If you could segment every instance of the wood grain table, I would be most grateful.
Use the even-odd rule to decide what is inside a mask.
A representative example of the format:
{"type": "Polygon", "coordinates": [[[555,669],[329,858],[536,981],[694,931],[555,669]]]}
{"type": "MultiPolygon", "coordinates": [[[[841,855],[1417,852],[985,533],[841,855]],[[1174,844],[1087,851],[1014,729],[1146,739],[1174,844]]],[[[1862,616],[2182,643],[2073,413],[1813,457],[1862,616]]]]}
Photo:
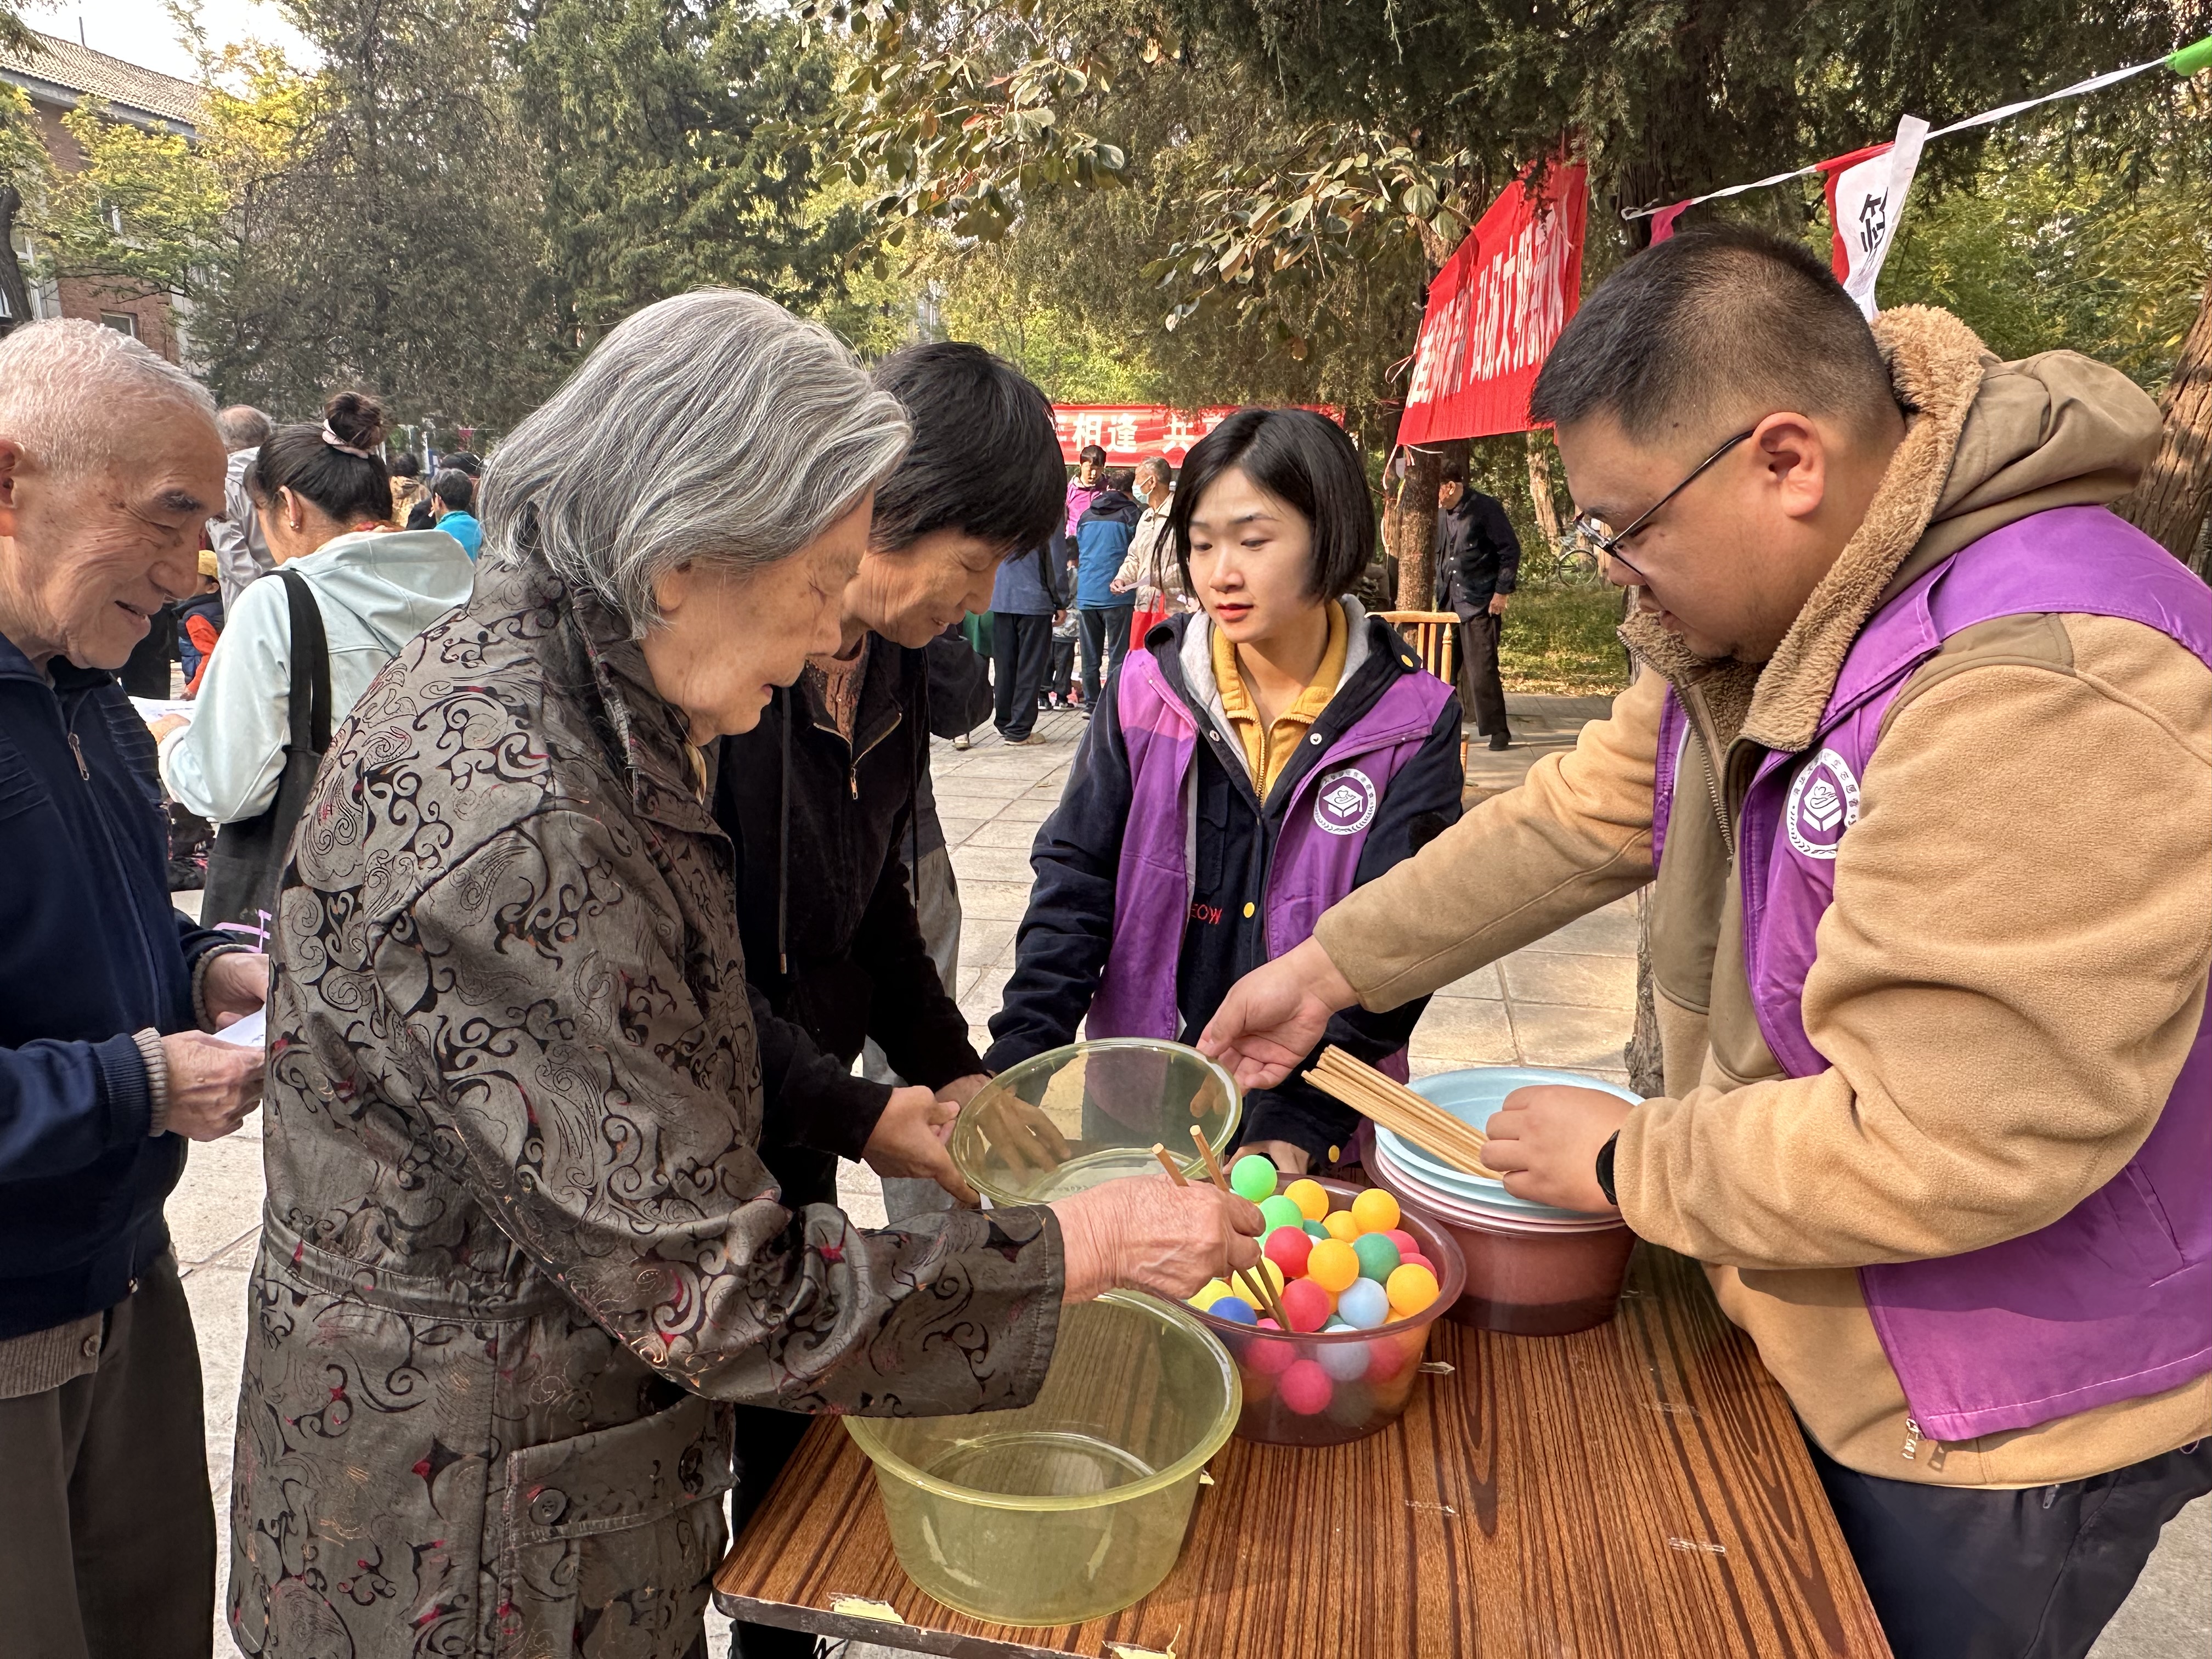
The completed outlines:
{"type": "Polygon", "coordinates": [[[734,1617],[960,1659],[1032,1659],[1072,1654],[1112,1659],[1390,1659],[1538,1656],[1549,1659],[1682,1659],[1687,1656],[1887,1656],[1887,1649],[1784,1397],[1745,1338],[1722,1317],[1694,1264],[1641,1245],[1615,1321],[1569,1338],[1508,1338],[1438,1323],[1427,1357],[1453,1369],[1424,1376],[1400,1422],[1350,1445],[1295,1449],[1231,1441],[1212,1462],[1178,1565],[1153,1594],[1117,1615],[1073,1626],[1023,1630],[975,1621],[926,1597],[896,1565],[869,1462],[836,1422],[817,1422],[716,1577],[720,1605],[734,1617]]]}

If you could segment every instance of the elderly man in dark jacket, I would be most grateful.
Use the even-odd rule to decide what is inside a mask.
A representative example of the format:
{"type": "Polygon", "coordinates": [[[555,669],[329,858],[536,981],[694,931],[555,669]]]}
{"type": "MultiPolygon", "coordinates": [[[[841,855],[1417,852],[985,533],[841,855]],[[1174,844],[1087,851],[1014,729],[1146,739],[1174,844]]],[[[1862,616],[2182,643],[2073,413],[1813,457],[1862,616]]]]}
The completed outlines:
{"type": "Polygon", "coordinates": [[[1474,713],[1478,732],[1488,737],[1492,750],[1506,750],[1510,741],[1498,659],[1498,643],[1503,616],[1516,584],[1522,548],[1501,501],[1468,488],[1463,465],[1449,464],[1440,488],[1435,538],[1438,608],[1455,612],[1461,623],[1463,699],[1474,713]]]}
{"type": "Polygon", "coordinates": [[[22,328],[0,344],[0,1465],[9,1472],[0,1533],[0,1649],[25,1655],[207,1655],[211,1648],[215,1550],[197,1346],[161,1212],[185,1164],[185,1139],[213,1139],[235,1130],[261,1092],[262,1049],[222,1044],[203,1031],[261,1005],[266,961],[179,916],[168,902],[165,825],[154,780],[154,745],[114,677],[161,606],[197,586],[199,527],[223,499],[224,453],[206,392],[135,340],[86,321],[49,321],[22,328]]]}

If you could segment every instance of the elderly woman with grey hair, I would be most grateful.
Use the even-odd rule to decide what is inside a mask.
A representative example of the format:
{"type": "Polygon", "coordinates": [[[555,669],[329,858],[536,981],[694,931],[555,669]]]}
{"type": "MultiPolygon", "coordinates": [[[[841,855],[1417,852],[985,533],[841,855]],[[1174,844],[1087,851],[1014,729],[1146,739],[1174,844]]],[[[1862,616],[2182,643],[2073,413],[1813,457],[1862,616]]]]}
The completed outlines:
{"type": "MultiPolygon", "coordinates": [[[[730,1401],[821,1412],[957,1413],[1022,1405],[1042,1381],[1063,1304],[1122,1284],[1181,1296],[1255,1251],[1256,1211],[1207,1190],[1126,1180],[1048,1207],[957,1212],[872,1234],[826,1205],[787,1209],[757,1152],[820,1057],[753,1016],[734,918],[731,849],[708,810],[701,744],[749,728],[811,652],[836,648],[841,597],[866,544],[873,489],[908,444],[907,420],[831,335],[751,295],[719,290],[667,300],[629,319],[496,453],[486,480],[485,547],[471,600],[403,649],[335,736],[284,879],[270,994],[266,1212],[238,1419],[228,1619],[245,1650],[266,1655],[556,1653],[659,1659],[704,1652],[703,1618],[732,1458],[730,1401]]],[[[907,1133],[929,1133],[926,1094],[904,1115],[907,1133]]]]}

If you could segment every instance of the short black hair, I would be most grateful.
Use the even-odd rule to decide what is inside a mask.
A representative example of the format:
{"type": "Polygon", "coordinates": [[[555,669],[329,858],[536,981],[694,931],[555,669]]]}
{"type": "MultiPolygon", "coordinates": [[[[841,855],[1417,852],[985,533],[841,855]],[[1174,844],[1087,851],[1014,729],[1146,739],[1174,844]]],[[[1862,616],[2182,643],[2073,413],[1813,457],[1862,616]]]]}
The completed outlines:
{"type": "Polygon", "coordinates": [[[438,472],[430,486],[430,493],[452,510],[472,513],[477,483],[466,473],[455,469],[444,469],[438,472]]]}
{"type": "Polygon", "coordinates": [[[896,552],[933,532],[950,528],[980,539],[1004,555],[1042,544],[1065,514],[1065,475],[1048,398],[1013,366],[978,344],[937,341],[908,347],[890,355],[873,371],[874,384],[897,398],[912,421],[914,441],[896,469],[877,489],[870,538],[872,546],[896,552]]]}
{"type": "Polygon", "coordinates": [[[1107,489],[1128,493],[1133,489],[1135,480],[1135,469],[1127,467],[1114,468],[1109,467],[1103,473],[1103,481],[1107,489]]]}
{"type": "Polygon", "coordinates": [[[1871,429],[1898,399],[1867,320],[1820,258],[1805,245],[1742,225],[1722,223],[1685,231],[1636,255],[1596,289],[1564,330],[1534,383],[1528,408],[1532,422],[1560,426],[1607,414],[1632,438],[1649,439],[1677,422],[1694,428],[1692,447],[1718,441],[1736,421],[1779,406],[1837,418],[1861,430],[1871,429]]]}
{"type": "Polygon", "coordinates": [[[440,467],[441,471],[448,469],[460,471],[472,477],[481,477],[484,463],[481,457],[473,452],[465,450],[453,453],[441,458],[440,467]]]}
{"type": "Polygon", "coordinates": [[[1245,408],[1231,416],[1188,451],[1169,520],[1187,592],[1199,592],[1190,575],[1190,520],[1209,488],[1224,472],[1242,470],[1255,486],[1301,514],[1310,526],[1312,561],[1310,596],[1330,599],[1350,591],[1367,568],[1375,546],[1376,514],[1358,454],[1340,427],[1316,412],[1299,409],[1245,408]]]}
{"type": "Polygon", "coordinates": [[[1095,461],[1103,467],[1108,459],[1108,453],[1103,447],[1095,443],[1081,447],[1079,452],[1079,461],[1095,461]]]}
{"type": "Polygon", "coordinates": [[[1448,460],[1443,464],[1439,483],[1457,483],[1463,485],[1468,482],[1468,473],[1465,464],[1456,460],[1448,460]]]}
{"type": "Polygon", "coordinates": [[[422,461],[410,452],[403,452],[390,460],[388,465],[390,474],[394,477],[420,477],[422,469],[422,461]]]}
{"type": "Polygon", "coordinates": [[[264,508],[275,504],[279,490],[287,489],[342,525],[389,521],[393,512],[389,471],[379,451],[387,428],[380,404],[367,393],[344,392],[327,401],[323,421],[280,426],[260,445],[245,480],[251,496],[264,508]]]}

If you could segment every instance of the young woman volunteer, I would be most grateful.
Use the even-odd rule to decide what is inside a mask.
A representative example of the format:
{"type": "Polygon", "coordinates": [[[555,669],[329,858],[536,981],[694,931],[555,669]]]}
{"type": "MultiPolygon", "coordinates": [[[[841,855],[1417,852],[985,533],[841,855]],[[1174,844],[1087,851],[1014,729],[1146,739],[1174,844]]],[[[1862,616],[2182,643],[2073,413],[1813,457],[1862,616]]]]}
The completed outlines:
{"type": "MultiPolygon", "coordinates": [[[[1336,425],[1308,410],[1241,410],[1188,452],[1169,530],[1198,612],[1170,617],[1124,659],[1087,731],[1060,802],[1031,852],[1036,878],[986,1064],[994,1073],[1073,1039],[1081,1021],[1089,1036],[1194,1037],[1237,976],[1304,939],[1321,910],[1414,852],[1460,816],[1459,705],[1451,690],[1425,673],[1395,632],[1342,595],[1365,568],[1373,547],[1375,512],[1356,451],[1336,425]]],[[[1279,1088],[1247,1095],[1241,1141],[1295,1173],[1348,1159],[1358,1119],[1291,1074],[1279,1088]]],[[[1377,1016],[1355,1009],[1332,1020],[1325,1039],[1403,1077],[1405,1044],[1425,1001],[1377,1016]]]]}

